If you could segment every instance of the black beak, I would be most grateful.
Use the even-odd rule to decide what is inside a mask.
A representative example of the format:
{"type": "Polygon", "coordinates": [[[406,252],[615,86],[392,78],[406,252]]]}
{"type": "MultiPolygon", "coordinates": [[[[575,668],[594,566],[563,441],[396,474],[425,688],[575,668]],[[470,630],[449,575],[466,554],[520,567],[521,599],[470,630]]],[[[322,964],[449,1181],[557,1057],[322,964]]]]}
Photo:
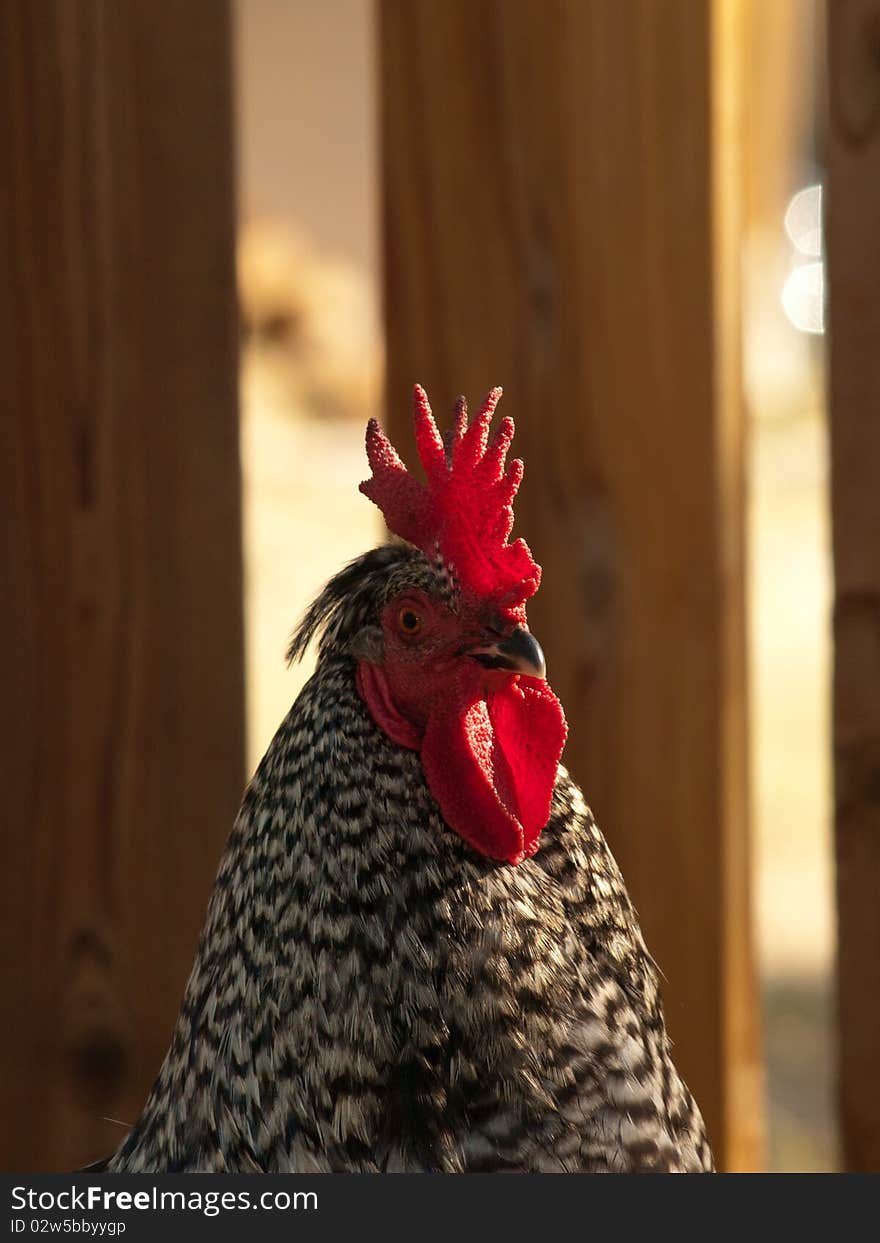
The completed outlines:
{"type": "Polygon", "coordinates": [[[488,669],[504,670],[542,679],[546,677],[546,663],[542,649],[533,635],[521,627],[517,627],[510,635],[505,638],[470,649],[468,654],[488,669]]]}

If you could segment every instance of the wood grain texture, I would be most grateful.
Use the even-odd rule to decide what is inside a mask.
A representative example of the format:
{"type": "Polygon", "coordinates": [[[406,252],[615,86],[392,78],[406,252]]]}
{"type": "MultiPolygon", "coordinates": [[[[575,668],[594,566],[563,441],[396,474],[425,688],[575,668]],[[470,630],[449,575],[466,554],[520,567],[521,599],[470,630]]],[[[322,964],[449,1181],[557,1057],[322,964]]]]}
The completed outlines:
{"type": "Polygon", "coordinates": [[[544,587],[530,607],[531,624],[547,651],[550,677],[572,724],[567,757],[622,865],[652,948],[668,979],[664,995],[678,1063],[702,1106],[719,1161],[729,1169],[754,1168],[759,1159],[760,1117],[755,995],[749,928],[743,588],[743,420],[740,400],[738,277],[742,7],[722,0],[612,4],[587,0],[381,0],[380,16],[388,414],[397,444],[412,454],[408,404],[412,381],[422,381],[440,412],[463,390],[475,401],[494,383],[505,384],[504,410],[517,419],[517,450],[527,463],[517,522],[544,568],[544,587]]]}
{"type": "Polygon", "coordinates": [[[830,114],[829,122],[827,239],[830,336],[830,410],[833,546],[835,584],[834,726],[839,972],[839,1076],[845,1169],[880,1172],[880,842],[880,365],[880,4],[875,0],[837,0],[828,7],[830,114]]]}
{"type": "Polygon", "coordinates": [[[0,409],[0,502],[3,508],[2,866],[0,870],[1,970],[5,1014],[0,1037],[0,1167],[4,1169],[69,1169],[115,1148],[122,1131],[106,1118],[133,1121],[163,1057],[190,964],[213,875],[243,784],[243,684],[229,14],[225,0],[9,0],[0,7],[0,409]]]}

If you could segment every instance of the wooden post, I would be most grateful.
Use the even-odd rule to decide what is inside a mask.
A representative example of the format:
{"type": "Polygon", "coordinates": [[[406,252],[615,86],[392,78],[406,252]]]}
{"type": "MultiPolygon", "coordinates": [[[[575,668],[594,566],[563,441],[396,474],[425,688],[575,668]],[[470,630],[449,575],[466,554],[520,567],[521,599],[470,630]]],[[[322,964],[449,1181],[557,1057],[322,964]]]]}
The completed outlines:
{"type": "Polygon", "coordinates": [[[839,1077],[845,1169],[880,1172],[880,608],[880,196],[880,4],[875,0],[837,0],[828,6],[830,112],[829,126],[827,235],[829,272],[830,365],[830,414],[835,595],[834,719],[839,970],[839,1077]]]}
{"type": "Polygon", "coordinates": [[[527,461],[518,522],[544,569],[544,586],[529,611],[572,728],[567,757],[623,866],[649,942],[666,975],[666,1008],[678,1062],[701,1104],[719,1162],[728,1169],[753,1169],[759,1161],[760,1083],[749,925],[743,587],[743,420],[739,386],[740,6],[725,0],[614,4],[596,0],[383,0],[380,11],[388,398],[395,438],[407,447],[409,387],[418,378],[441,409],[463,391],[476,401],[494,383],[506,385],[505,411],[518,419],[517,450],[527,461]]]}
{"type": "Polygon", "coordinates": [[[3,555],[2,867],[0,873],[2,1024],[0,1035],[0,1169],[72,1168],[113,1149],[136,1116],[166,1049],[220,852],[240,796],[243,777],[243,683],[229,10],[224,0],[8,0],[0,8],[0,453],[3,555]]]}

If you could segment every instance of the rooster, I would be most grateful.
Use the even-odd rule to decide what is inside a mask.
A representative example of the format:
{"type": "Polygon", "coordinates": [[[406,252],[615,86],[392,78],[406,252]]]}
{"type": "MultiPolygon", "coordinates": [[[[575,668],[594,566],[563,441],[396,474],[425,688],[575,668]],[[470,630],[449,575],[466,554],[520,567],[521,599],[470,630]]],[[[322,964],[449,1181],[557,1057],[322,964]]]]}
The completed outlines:
{"type": "Polygon", "coordinates": [[[471,425],[461,398],[448,437],[441,439],[423,389],[415,388],[415,432],[426,484],[411,476],[375,420],[366,431],[371,478],[361,485],[401,542],[373,549],[336,574],[308,609],[289,647],[292,660],[318,639],[318,667],[278,731],[248,788],[223,858],[169,1052],[141,1116],[106,1168],[115,1171],[435,1171],[708,1171],[713,1163],[700,1113],[671,1060],[654,968],[618,868],[577,786],[559,763],[567,731],[562,709],[546,680],[542,649],[527,628],[525,604],[539,586],[540,571],[523,540],[509,542],[522,463],[504,464],[514,425],[504,418],[490,443],[489,428],[501,389],[491,391],[471,425]]]}

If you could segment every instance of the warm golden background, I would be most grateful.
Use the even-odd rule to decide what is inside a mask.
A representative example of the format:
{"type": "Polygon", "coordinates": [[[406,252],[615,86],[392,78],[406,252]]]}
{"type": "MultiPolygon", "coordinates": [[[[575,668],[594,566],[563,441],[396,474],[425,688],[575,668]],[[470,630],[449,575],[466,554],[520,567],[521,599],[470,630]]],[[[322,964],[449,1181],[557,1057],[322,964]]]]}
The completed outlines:
{"type": "Polygon", "coordinates": [[[528,470],[518,519],[546,573],[532,617],[572,727],[568,759],[622,863],[666,983],[670,1031],[726,1169],[880,1169],[877,860],[876,757],[880,752],[880,573],[874,476],[880,323],[880,71],[870,53],[880,29],[880,4],[859,0],[723,0],[409,0],[189,0],[8,0],[0,17],[0,81],[9,119],[0,185],[5,611],[3,997],[0,1167],[69,1169],[109,1150],[135,1116],[166,1046],[217,860],[243,785],[309,670],[283,667],[285,640],[306,600],[341,563],[381,536],[374,510],[358,494],[365,418],[378,412],[405,445],[410,384],[421,379],[439,410],[502,382],[528,470]],[[835,907],[834,755],[838,794],[839,913],[835,907]],[[837,581],[837,650],[832,643],[833,540],[837,581]],[[840,1005],[833,979],[840,916],[840,1005]],[[830,688],[837,665],[835,753],[830,688]]]}

